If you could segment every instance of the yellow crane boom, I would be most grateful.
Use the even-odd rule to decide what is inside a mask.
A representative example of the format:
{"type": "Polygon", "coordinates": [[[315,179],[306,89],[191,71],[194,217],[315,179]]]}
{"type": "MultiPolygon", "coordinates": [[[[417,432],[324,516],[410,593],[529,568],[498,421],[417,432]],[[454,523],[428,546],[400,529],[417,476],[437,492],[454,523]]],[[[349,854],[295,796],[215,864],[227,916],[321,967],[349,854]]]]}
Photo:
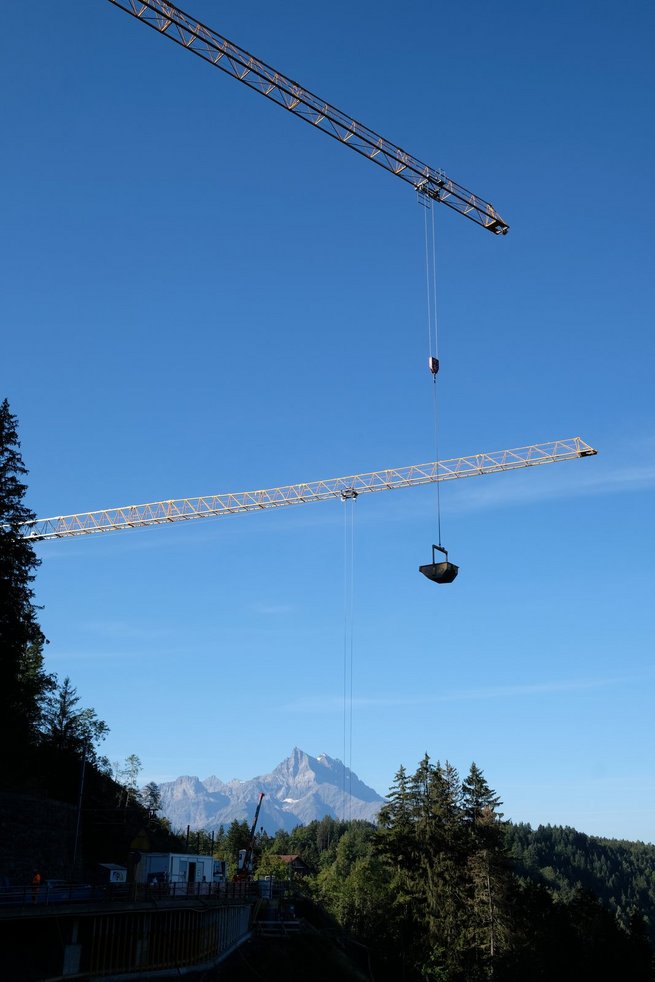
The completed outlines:
{"type": "Polygon", "coordinates": [[[160,501],[35,520],[20,526],[22,537],[31,540],[46,540],[172,523],[294,505],[333,498],[351,498],[364,494],[490,474],[595,455],[597,451],[578,437],[504,450],[312,482],[267,489],[160,501]]]}

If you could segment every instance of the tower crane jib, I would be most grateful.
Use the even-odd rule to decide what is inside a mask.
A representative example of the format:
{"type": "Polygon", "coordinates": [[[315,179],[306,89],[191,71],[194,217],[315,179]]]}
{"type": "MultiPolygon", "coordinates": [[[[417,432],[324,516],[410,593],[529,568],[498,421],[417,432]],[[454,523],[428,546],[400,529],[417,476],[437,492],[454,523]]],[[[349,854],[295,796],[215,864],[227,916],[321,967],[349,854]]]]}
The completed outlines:
{"type": "Polygon", "coordinates": [[[315,127],[412,185],[425,197],[442,203],[497,235],[507,233],[509,226],[495,210],[492,204],[451,179],[442,171],[427,165],[366,126],[307,90],[215,31],[164,0],[108,0],[113,4],[184,48],[213,65],[315,127]]]}
{"type": "Polygon", "coordinates": [[[214,517],[288,506],[335,498],[340,499],[366,494],[496,473],[595,455],[597,451],[578,437],[514,449],[476,454],[469,456],[268,489],[162,501],[36,520],[20,526],[23,538],[34,540],[47,540],[214,517]]]}

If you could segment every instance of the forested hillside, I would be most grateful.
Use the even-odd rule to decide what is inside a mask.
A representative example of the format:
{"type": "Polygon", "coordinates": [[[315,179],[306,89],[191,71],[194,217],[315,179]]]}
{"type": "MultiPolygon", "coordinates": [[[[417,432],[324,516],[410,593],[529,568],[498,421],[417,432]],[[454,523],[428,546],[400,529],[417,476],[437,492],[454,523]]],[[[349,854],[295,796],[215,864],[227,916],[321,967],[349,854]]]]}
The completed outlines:
{"type": "Polygon", "coordinates": [[[643,913],[648,924],[651,937],[655,942],[655,845],[627,842],[591,837],[568,827],[540,826],[535,830],[525,824],[507,826],[506,839],[508,849],[516,861],[516,870],[520,879],[544,884],[559,898],[568,902],[578,889],[590,891],[615,913],[622,924],[627,926],[635,907],[643,913]]]}
{"type": "MultiPolygon", "coordinates": [[[[292,832],[259,839],[260,875],[289,875],[281,855],[298,852],[312,869],[303,881],[306,891],[349,937],[368,948],[375,980],[462,982],[493,979],[497,982],[576,980],[645,982],[653,979],[653,952],[648,934],[653,918],[649,868],[654,848],[601,842],[568,830],[516,828],[503,821],[499,799],[475,763],[462,781],[452,765],[433,764],[427,755],[411,775],[401,766],[376,826],[363,822],[340,823],[328,818],[292,832]],[[607,874],[606,891],[594,890],[607,874]]],[[[235,846],[236,822],[222,842],[235,846]]]]}
{"type": "MultiPolygon", "coordinates": [[[[516,827],[503,821],[500,798],[474,763],[463,780],[451,764],[432,763],[427,753],[412,775],[401,766],[375,825],[364,821],[340,822],[330,817],[258,839],[256,876],[272,876],[292,884],[290,856],[298,853],[304,864],[298,887],[307,922],[333,939],[344,938],[367,952],[367,972],[378,982],[472,982],[653,981],[653,953],[648,934],[655,923],[654,846],[591,839],[571,829],[516,827]]],[[[125,862],[131,849],[184,848],[155,817],[162,801],[156,784],[137,790],[138,757],[132,754],[116,775],[97,749],[109,727],[89,708],[83,708],[69,677],[61,681],[45,670],[44,647],[32,585],[39,562],[19,527],[34,516],[23,504],[25,468],[20,457],[16,422],[6,400],[0,406],[0,736],[5,753],[0,785],[7,812],[20,792],[22,814],[29,814],[29,797],[52,798],[74,806],[81,801],[81,850],[87,865],[97,860],[125,862]]],[[[238,850],[249,844],[248,823],[235,821],[214,838],[196,831],[196,848],[228,859],[235,870],[238,850]]],[[[22,847],[16,835],[8,837],[0,874],[18,873],[43,860],[36,854],[43,837],[30,834],[29,823],[22,847]]],[[[77,830],[72,835],[71,809],[63,808],[62,837],[70,856],[55,842],[49,864],[79,874],[77,830]]]]}
{"type": "Polygon", "coordinates": [[[138,757],[132,754],[123,768],[112,767],[97,750],[109,729],[92,708],[83,707],[70,678],[61,679],[46,670],[44,653],[47,641],[40,627],[33,586],[39,563],[31,542],[22,537],[21,526],[36,516],[24,505],[26,468],[21,457],[17,422],[6,399],[0,405],[0,745],[3,751],[0,786],[3,796],[3,828],[7,831],[25,823],[22,816],[40,812],[48,799],[76,807],[81,799],[79,840],[64,828],[48,848],[44,836],[25,828],[20,843],[16,835],[5,835],[0,846],[0,877],[13,883],[30,882],[34,867],[51,877],[82,875],[100,861],[125,862],[134,838],[145,829],[154,847],[177,843],[165,823],[158,822],[148,801],[137,789],[138,757]],[[21,816],[21,821],[10,821],[12,811],[21,816]]]}

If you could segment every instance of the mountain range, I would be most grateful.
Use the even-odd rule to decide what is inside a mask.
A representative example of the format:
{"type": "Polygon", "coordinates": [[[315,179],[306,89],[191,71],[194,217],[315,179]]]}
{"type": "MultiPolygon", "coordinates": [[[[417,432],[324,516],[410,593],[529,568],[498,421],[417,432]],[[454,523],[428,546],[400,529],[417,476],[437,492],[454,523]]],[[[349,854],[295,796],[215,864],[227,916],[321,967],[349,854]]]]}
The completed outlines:
{"type": "Polygon", "coordinates": [[[271,773],[243,781],[235,779],[224,782],[214,775],[203,780],[193,776],[181,776],[173,781],[160,784],[163,816],[169,819],[174,829],[217,830],[222,824],[226,829],[234,820],[252,822],[261,791],[265,793],[258,823],[269,835],[280,829],[290,831],[298,825],[321,819],[327,815],[337,819],[374,821],[385,799],[365,784],[340,761],[325,754],[314,757],[295,747],[289,757],[281,762],[271,773]]]}

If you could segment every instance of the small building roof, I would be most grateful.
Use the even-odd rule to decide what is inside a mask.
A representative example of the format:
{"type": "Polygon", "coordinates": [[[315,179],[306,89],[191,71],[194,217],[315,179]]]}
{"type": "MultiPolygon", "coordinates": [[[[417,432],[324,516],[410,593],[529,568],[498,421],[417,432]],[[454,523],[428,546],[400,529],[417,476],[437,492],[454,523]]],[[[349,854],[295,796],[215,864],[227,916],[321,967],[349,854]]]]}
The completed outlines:
{"type": "Polygon", "coordinates": [[[285,854],[281,855],[278,855],[277,858],[299,871],[302,870],[308,870],[309,868],[299,854],[285,854]]]}

